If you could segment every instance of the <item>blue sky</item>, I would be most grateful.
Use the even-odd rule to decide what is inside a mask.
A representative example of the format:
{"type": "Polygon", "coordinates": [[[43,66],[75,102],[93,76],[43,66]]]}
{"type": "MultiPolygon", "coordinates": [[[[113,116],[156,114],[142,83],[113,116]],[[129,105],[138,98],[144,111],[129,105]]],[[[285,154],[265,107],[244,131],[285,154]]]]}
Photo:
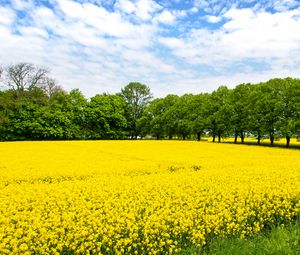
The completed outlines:
{"type": "Polygon", "coordinates": [[[88,97],[104,92],[115,93],[131,81],[137,81],[147,84],[156,97],[175,94],[210,92],[222,84],[231,87],[241,83],[265,81],[275,77],[300,77],[300,1],[292,0],[239,1],[199,0],[174,1],[160,0],[155,1],[145,0],[128,1],[120,0],[0,0],[0,66],[20,62],[29,62],[49,68],[53,76],[61,86],[67,90],[78,88],[88,97]]]}

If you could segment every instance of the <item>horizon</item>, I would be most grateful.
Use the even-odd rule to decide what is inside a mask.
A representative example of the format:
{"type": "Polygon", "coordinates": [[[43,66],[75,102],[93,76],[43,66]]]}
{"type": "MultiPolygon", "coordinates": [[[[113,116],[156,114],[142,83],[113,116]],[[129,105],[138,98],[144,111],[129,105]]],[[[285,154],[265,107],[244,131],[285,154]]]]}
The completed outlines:
{"type": "Polygon", "coordinates": [[[155,1],[139,0],[135,1],[63,0],[36,1],[32,0],[0,0],[0,65],[14,64],[20,62],[29,62],[39,66],[45,66],[51,70],[51,74],[66,91],[77,88],[88,98],[97,94],[118,92],[129,83],[136,81],[148,85],[155,98],[173,94],[180,95],[188,93],[195,94],[211,92],[222,85],[232,88],[241,83],[256,83],[268,81],[269,79],[290,77],[299,78],[300,67],[300,2],[292,0],[278,1],[213,1],[155,1]]]}

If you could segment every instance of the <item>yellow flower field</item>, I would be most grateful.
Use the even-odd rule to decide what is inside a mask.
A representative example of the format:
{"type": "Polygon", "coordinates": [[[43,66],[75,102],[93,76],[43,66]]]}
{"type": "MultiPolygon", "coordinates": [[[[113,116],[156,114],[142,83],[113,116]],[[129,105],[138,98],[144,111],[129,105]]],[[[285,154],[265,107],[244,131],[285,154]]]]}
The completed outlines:
{"type": "Polygon", "coordinates": [[[228,236],[247,237],[272,224],[280,224],[290,220],[300,213],[300,151],[283,149],[229,144],[214,144],[209,142],[157,141],[66,141],[62,142],[14,142],[0,143],[0,254],[173,254],[190,245],[201,246],[212,236],[228,236]]]}

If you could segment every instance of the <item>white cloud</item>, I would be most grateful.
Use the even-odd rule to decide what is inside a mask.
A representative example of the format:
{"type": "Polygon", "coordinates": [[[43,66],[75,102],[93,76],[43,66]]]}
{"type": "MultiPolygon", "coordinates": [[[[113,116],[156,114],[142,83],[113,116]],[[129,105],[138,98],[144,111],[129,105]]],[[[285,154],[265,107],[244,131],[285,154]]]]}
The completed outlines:
{"type": "Polygon", "coordinates": [[[199,11],[197,7],[193,6],[190,10],[189,8],[189,12],[192,13],[197,13],[199,11]]]}
{"type": "Polygon", "coordinates": [[[137,8],[135,4],[133,2],[126,0],[118,0],[116,4],[117,8],[119,9],[123,12],[129,14],[131,14],[135,12],[137,8]]]}
{"type": "Polygon", "coordinates": [[[16,16],[14,11],[9,8],[1,7],[0,5],[0,24],[7,26],[10,26],[13,22],[15,20],[15,16],[16,16]]]}
{"type": "Polygon", "coordinates": [[[14,9],[20,10],[29,9],[33,7],[34,5],[32,0],[11,0],[11,3],[14,9]]]}
{"type": "Polygon", "coordinates": [[[179,38],[169,37],[160,37],[159,39],[158,37],[158,42],[159,42],[164,45],[174,50],[174,51],[185,47],[185,43],[184,40],[178,39],[179,38]]]}
{"type": "Polygon", "coordinates": [[[230,19],[230,21],[225,24],[224,27],[224,28],[228,29],[245,28],[249,27],[250,26],[252,21],[255,21],[255,16],[256,16],[252,9],[248,8],[240,9],[232,8],[224,14],[224,17],[230,19]],[[238,22],[241,22],[241,24],[238,24],[238,22]]]}
{"type": "Polygon", "coordinates": [[[278,11],[286,11],[290,9],[291,8],[292,8],[296,7],[300,5],[299,1],[295,0],[275,0],[273,4],[275,10],[278,11]]]}
{"type": "Polygon", "coordinates": [[[31,17],[33,20],[33,25],[40,28],[45,28],[51,31],[52,34],[63,35],[68,32],[66,28],[67,24],[64,24],[60,19],[51,9],[44,7],[38,7],[36,8],[31,13],[31,17]]]}
{"type": "Polygon", "coordinates": [[[113,36],[119,37],[128,36],[134,33],[134,26],[125,20],[121,18],[121,17],[118,13],[108,12],[105,8],[94,5],[89,3],[81,4],[73,1],[67,0],[58,0],[60,7],[65,14],[65,18],[67,18],[67,22],[71,23],[75,23],[75,20],[86,24],[95,28],[97,28],[97,32],[108,35],[113,36]]]}
{"type": "Polygon", "coordinates": [[[75,18],[83,18],[87,15],[85,15],[85,11],[82,4],[79,3],[71,0],[57,0],[59,6],[62,10],[68,17],[75,18]]]}
{"type": "Polygon", "coordinates": [[[39,37],[48,38],[49,35],[48,35],[47,31],[46,31],[42,29],[30,26],[22,26],[18,28],[18,30],[22,35],[26,36],[39,37]]]}
{"type": "MultiPolygon", "coordinates": [[[[0,27],[0,50],[5,53],[0,62],[7,65],[12,61],[17,62],[24,61],[48,67],[52,70],[53,76],[67,89],[78,87],[88,96],[105,91],[115,92],[132,80],[148,82],[152,76],[163,75],[175,72],[176,69],[151,51],[154,36],[159,30],[158,24],[146,22],[138,25],[130,22],[117,11],[111,12],[101,7],[88,3],[80,4],[74,1],[66,0],[57,0],[56,10],[45,7],[35,7],[26,18],[32,24],[25,26],[23,21],[14,28],[18,31],[17,35],[6,26],[15,20],[11,19],[4,27],[0,27]]],[[[143,1],[135,2],[136,10],[145,8],[143,14],[147,13],[143,1]]],[[[154,13],[148,9],[148,13],[154,13]]],[[[166,18],[164,22],[170,22],[166,18]]]]}
{"type": "Polygon", "coordinates": [[[265,12],[260,12],[256,14],[253,13],[249,10],[243,10],[238,13],[240,11],[235,10],[234,12],[228,12],[225,16],[229,17],[233,20],[224,25],[224,32],[233,31],[230,33],[225,33],[222,37],[224,44],[231,48],[233,54],[234,48],[239,49],[238,53],[241,58],[246,57],[252,57],[268,59],[273,58],[285,58],[289,56],[294,59],[293,55],[290,54],[297,50],[299,55],[300,46],[300,33],[295,33],[295,31],[299,30],[300,24],[300,20],[295,19],[294,15],[300,14],[300,10],[289,11],[282,13],[277,13],[273,14],[265,12]]]}
{"type": "Polygon", "coordinates": [[[135,12],[137,16],[144,20],[148,20],[152,18],[153,14],[154,13],[159,10],[163,8],[162,7],[154,1],[146,0],[139,0],[136,5],[137,7],[137,8],[136,12],[135,12]]]}
{"type": "Polygon", "coordinates": [[[300,24],[300,19],[294,17],[300,13],[300,10],[295,10],[272,14],[263,11],[255,13],[250,9],[237,9],[233,8],[223,15],[225,18],[229,19],[220,30],[197,29],[193,29],[181,39],[175,38],[170,38],[160,39],[161,42],[170,47],[170,48],[176,56],[192,64],[204,64],[216,68],[220,71],[219,67],[226,68],[233,63],[249,59],[255,59],[259,61],[266,61],[272,66],[273,61],[276,60],[283,63],[287,61],[294,63],[300,58],[300,33],[294,32],[299,30],[300,24]]]}
{"type": "Polygon", "coordinates": [[[209,23],[217,23],[221,21],[222,19],[223,18],[219,16],[207,15],[206,18],[209,23]]]}
{"type": "Polygon", "coordinates": [[[162,12],[156,17],[157,21],[158,21],[165,24],[172,24],[176,19],[175,15],[174,15],[169,11],[167,10],[165,10],[162,12]]]}
{"type": "Polygon", "coordinates": [[[12,6],[0,7],[0,64],[24,61],[49,67],[53,75],[65,89],[80,88],[87,97],[106,91],[115,93],[131,81],[140,81],[150,86],[155,96],[163,96],[169,93],[178,93],[211,91],[221,84],[232,86],[244,82],[258,82],[278,76],[299,76],[300,42],[300,33],[298,33],[300,25],[300,9],[291,10],[283,9],[277,13],[269,13],[261,7],[239,9],[235,6],[230,7],[217,3],[217,8],[212,1],[195,1],[195,5],[189,9],[169,9],[158,4],[154,1],[142,0],[131,1],[117,0],[112,9],[104,8],[100,1],[98,5],[86,2],[82,3],[72,0],[50,0],[56,7],[51,9],[42,5],[31,7],[32,2],[16,0],[12,6]],[[226,22],[218,29],[210,30],[204,27],[204,18],[211,23],[216,23],[221,20],[226,22]],[[26,9],[30,8],[24,19],[18,18],[13,9],[26,9]],[[268,70],[259,70],[247,60],[268,65],[268,70]],[[188,15],[194,18],[199,15],[194,24],[188,15]],[[204,9],[209,12],[200,16],[204,9]],[[177,29],[184,26],[183,30],[177,29]]]}
{"type": "Polygon", "coordinates": [[[206,0],[194,0],[194,2],[193,7],[194,7],[209,14],[216,15],[222,12],[222,9],[230,3],[231,5],[232,3],[231,1],[227,1],[211,0],[210,1],[206,0]]]}
{"type": "Polygon", "coordinates": [[[122,0],[117,0],[115,6],[119,11],[128,14],[132,14],[144,21],[148,21],[152,19],[155,13],[161,10],[162,10],[162,6],[155,2],[156,1],[146,0],[138,0],[134,1],[122,0]]]}

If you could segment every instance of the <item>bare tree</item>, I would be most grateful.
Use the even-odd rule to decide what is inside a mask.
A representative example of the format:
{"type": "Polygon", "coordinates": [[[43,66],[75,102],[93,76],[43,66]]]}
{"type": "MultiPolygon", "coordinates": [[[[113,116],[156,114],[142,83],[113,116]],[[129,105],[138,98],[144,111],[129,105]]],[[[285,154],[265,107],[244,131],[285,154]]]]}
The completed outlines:
{"type": "Polygon", "coordinates": [[[11,65],[6,68],[6,75],[7,83],[10,88],[16,92],[17,97],[20,97],[26,89],[31,89],[35,87],[40,87],[42,88],[44,86],[47,79],[48,70],[36,66],[30,63],[19,63],[17,64],[11,65]]]}
{"type": "Polygon", "coordinates": [[[54,95],[60,92],[64,91],[61,86],[57,85],[57,83],[54,79],[50,78],[47,78],[45,83],[43,87],[43,89],[44,89],[46,93],[49,98],[49,100],[51,100],[53,96],[54,95]]]}

